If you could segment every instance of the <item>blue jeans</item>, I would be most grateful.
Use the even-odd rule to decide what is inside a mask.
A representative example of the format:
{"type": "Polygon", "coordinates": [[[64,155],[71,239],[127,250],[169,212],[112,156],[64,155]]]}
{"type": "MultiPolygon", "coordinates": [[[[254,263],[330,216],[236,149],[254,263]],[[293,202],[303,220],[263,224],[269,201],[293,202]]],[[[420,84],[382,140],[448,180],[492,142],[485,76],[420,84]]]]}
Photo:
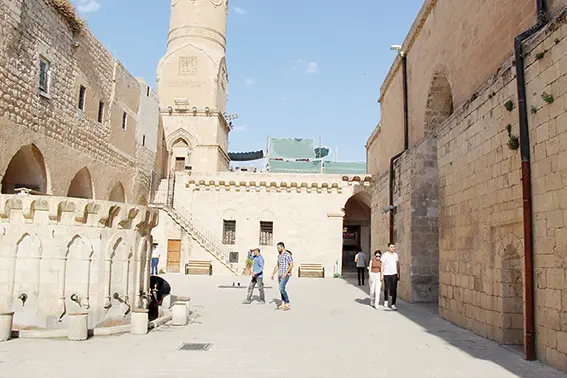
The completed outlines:
{"type": "Polygon", "coordinates": [[[152,258],[151,263],[151,274],[158,274],[158,268],[159,258],[152,258]]]}
{"type": "Polygon", "coordinates": [[[290,304],[289,297],[286,290],[286,286],[290,278],[289,274],[285,279],[280,276],[278,279],[279,285],[279,289],[281,294],[281,298],[284,304],[290,304]]]}

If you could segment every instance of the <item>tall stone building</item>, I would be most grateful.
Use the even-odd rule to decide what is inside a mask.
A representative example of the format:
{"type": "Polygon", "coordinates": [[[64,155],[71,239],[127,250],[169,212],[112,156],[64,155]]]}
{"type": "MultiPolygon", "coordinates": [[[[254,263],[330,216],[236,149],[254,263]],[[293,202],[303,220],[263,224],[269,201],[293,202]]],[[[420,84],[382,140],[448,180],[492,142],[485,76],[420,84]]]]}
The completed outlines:
{"type": "Polygon", "coordinates": [[[158,212],[146,206],[152,182],[159,182],[163,165],[159,157],[164,151],[160,141],[163,137],[156,95],[145,82],[135,79],[101,44],[84,25],[69,2],[50,0],[0,0],[0,288],[0,313],[14,312],[14,329],[23,337],[65,336],[72,313],[86,313],[90,330],[128,323],[133,309],[148,307],[151,230],[158,222],[158,212]]]}
{"type": "Polygon", "coordinates": [[[171,168],[183,169],[187,168],[195,172],[210,172],[229,171],[228,145],[228,134],[231,128],[225,117],[228,89],[228,75],[225,56],[226,50],[226,28],[228,8],[228,0],[171,0],[171,18],[166,53],[159,63],[157,80],[160,102],[170,157],[171,168]]]}
{"type": "Polygon", "coordinates": [[[565,97],[567,89],[567,31],[564,0],[542,1],[523,0],[483,1],[426,0],[380,90],[381,121],[367,142],[369,173],[373,175],[372,198],[372,246],[377,249],[393,238],[399,249],[402,268],[400,291],[403,298],[412,302],[438,302],[440,316],[501,343],[523,345],[528,359],[537,358],[567,372],[567,241],[564,230],[567,225],[567,141],[565,97]]]}

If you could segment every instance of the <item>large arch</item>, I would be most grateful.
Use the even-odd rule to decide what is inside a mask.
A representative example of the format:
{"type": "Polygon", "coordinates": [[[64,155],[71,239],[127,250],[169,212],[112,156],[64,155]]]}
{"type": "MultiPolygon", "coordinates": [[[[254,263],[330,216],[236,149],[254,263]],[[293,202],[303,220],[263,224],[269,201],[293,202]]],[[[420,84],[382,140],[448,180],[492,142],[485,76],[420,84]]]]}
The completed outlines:
{"type": "Polygon", "coordinates": [[[354,261],[355,255],[361,251],[365,253],[367,257],[367,262],[370,255],[371,241],[371,207],[369,206],[368,199],[364,193],[357,193],[348,199],[344,208],[343,228],[342,265],[342,270],[343,276],[351,274],[356,271],[356,265],[354,261]]]}
{"type": "Polygon", "coordinates": [[[1,192],[4,194],[11,194],[15,193],[15,189],[22,188],[28,188],[43,193],[47,193],[48,189],[48,175],[45,161],[41,152],[33,143],[20,148],[12,158],[7,168],[2,181],[1,192]]]}
{"type": "Polygon", "coordinates": [[[67,197],[90,199],[94,198],[92,180],[89,170],[85,167],[80,170],[77,173],[74,177],[71,182],[67,193],[67,197]]]}
{"type": "Polygon", "coordinates": [[[434,72],[429,91],[425,113],[424,126],[424,133],[426,137],[436,136],[439,127],[453,112],[453,97],[450,84],[445,74],[444,74],[442,70],[434,72]]]}
{"type": "Polygon", "coordinates": [[[411,289],[409,299],[413,302],[437,302],[439,295],[439,201],[438,184],[439,180],[438,165],[438,145],[437,136],[440,128],[449,118],[453,112],[453,98],[451,86],[443,67],[439,67],[432,76],[427,99],[427,103],[424,116],[424,140],[414,147],[420,158],[413,161],[413,166],[410,203],[404,206],[410,206],[411,216],[410,225],[410,258],[402,259],[402,264],[409,264],[409,281],[406,289],[411,289]]]}
{"type": "Polygon", "coordinates": [[[124,188],[121,182],[117,182],[112,189],[109,196],[109,201],[125,203],[126,201],[124,188]]]}

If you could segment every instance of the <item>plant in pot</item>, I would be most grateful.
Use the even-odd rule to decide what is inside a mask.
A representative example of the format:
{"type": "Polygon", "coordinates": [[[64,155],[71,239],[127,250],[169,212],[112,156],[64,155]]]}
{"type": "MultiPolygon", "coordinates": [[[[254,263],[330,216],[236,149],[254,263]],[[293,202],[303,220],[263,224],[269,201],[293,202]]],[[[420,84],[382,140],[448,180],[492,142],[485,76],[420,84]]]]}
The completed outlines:
{"type": "Polygon", "coordinates": [[[245,262],[245,267],[243,273],[246,276],[250,276],[252,272],[253,259],[251,257],[247,257],[246,261],[245,262]]]}

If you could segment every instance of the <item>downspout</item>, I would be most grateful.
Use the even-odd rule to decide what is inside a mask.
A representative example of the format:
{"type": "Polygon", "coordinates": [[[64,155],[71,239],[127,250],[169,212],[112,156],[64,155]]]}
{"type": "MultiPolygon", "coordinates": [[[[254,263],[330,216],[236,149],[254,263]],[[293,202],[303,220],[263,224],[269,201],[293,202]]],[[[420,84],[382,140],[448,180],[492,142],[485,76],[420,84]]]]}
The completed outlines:
{"type": "Polygon", "coordinates": [[[545,0],[537,0],[537,23],[533,26],[516,37],[514,43],[515,58],[517,79],[519,122],[520,148],[521,157],[523,213],[524,239],[524,272],[525,306],[524,327],[525,331],[524,350],[526,360],[536,360],[535,341],[535,322],[534,315],[535,311],[534,292],[534,271],[532,197],[530,151],[528,116],[526,100],[525,65],[522,44],[526,39],[536,33],[546,24],[547,10],[545,0]]]}
{"type": "Polygon", "coordinates": [[[407,60],[405,52],[400,52],[402,69],[403,91],[403,101],[404,123],[404,147],[403,151],[397,154],[390,159],[389,191],[390,222],[389,227],[389,241],[394,244],[394,224],[395,220],[394,211],[394,190],[393,185],[395,177],[394,170],[394,163],[399,158],[409,149],[409,123],[408,100],[408,89],[407,66],[407,60]]]}

